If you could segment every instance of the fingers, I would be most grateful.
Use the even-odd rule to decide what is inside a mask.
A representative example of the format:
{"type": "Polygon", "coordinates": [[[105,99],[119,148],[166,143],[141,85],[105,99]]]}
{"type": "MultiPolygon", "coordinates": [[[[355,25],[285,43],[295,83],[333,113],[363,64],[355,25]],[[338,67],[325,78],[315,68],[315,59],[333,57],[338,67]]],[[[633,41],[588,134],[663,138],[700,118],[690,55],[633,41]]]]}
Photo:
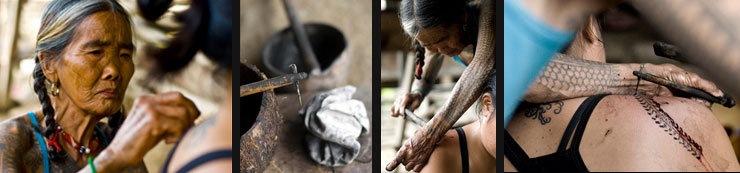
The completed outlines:
{"type": "MultiPolygon", "coordinates": [[[[408,94],[407,95],[407,104],[405,107],[405,108],[410,110],[413,111],[420,106],[421,98],[421,93],[417,92],[418,93],[408,94]]],[[[405,110],[401,110],[404,112],[405,114],[405,110]]]]}
{"type": "Polygon", "coordinates": [[[171,126],[164,126],[169,129],[165,129],[166,133],[164,135],[166,144],[173,143],[177,141],[185,132],[188,129],[194,124],[194,120],[182,115],[188,112],[185,108],[177,106],[163,105],[159,105],[161,106],[156,107],[158,113],[165,116],[165,118],[162,123],[170,125],[171,126]]]}
{"type": "Polygon", "coordinates": [[[192,126],[192,121],[186,121],[183,117],[179,116],[152,116],[153,120],[152,124],[157,125],[153,127],[153,136],[162,136],[166,143],[170,144],[175,142],[180,139],[187,129],[192,126]]]}
{"type": "MultiPolygon", "coordinates": [[[[706,80],[701,79],[698,81],[698,85],[697,88],[704,90],[716,97],[723,97],[724,95],[724,94],[715,84],[711,82],[706,80]]],[[[698,78],[698,75],[697,76],[698,78]]]]}
{"type": "Polygon", "coordinates": [[[405,145],[401,147],[397,153],[395,158],[386,166],[386,170],[389,171],[391,171],[395,169],[399,164],[405,160],[404,158],[406,157],[406,144],[403,144],[405,145]]]}
{"type": "Polygon", "coordinates": [[[415,166],[413,170],[415,171],[413,172],[420,172],[423,167],[423,165],[419,164],[415,166]]]}
{"type": "Polygon", "coordinates": [[[405,108],[406,110],[409,95],[408,94],[404,94],[401,98],[400,106],[398,108],[397,106],[397,111],[400,115],[405,117],[405,108]]]}
{"type": "Polygon", "coordinates": [[[405,116],[405,110],[407,106],[408,103],[406,103],[410,100],[409,97],[410,97],[409,94],[403,94],[396,99],[390,111],[391,111],[391,116],[394,117],[398,117],[399,115],[404,116],[405,116]]]}
{"type": "Polygon", "coordinates": [[[702,78],[695,73],[689,72],[682,69],[672,64],[663,64],[661,65],[663,73],[663,77],[671,81],[678,83],[682,85],[688,86],[700,89],[705,91],[711,94],[716,97],[722,97],[724,94],[714,83],[702,78]]]}
{"type": "Polygon", "coordinates": [[[711,94],[716,97],[720,97],[724,95],[721,90],[717,88],[715,84],[709,81],[702,78],[694,73],[683,71],[675,71],[669,72],[665,75],[667,79],[678,83],[684,85],[691,87],[697,88],[705,91],[711,94]]]}
{"type": "Polygon", "coordinates": [[[700,98],[692,97],[691,99],[701,104],[710,109],[711,109],[712,104],[713,103],[700,98]]]}
{"type": "Polygon", "coordinates": [[[397,106],[397,100],[392,106],[390,110],[392,118],[393,117],[398,117],[398,115],[396,111],[396,106],[397,108],[396,104],[397,106]]]}
{"type": "Polygon", "coordinates": [[[408,171],[412,171],[412,168],[414,168],[416,162],[410,162],[406,164],[405,165],[405,170],[408,171]]]}
{"type": "Polygon", "coordinates": [[[167,93],[139,97],[136,100],[130,114],[132,117],[128,118],[127,121],[135,121],[139,122],[137,126],[142,126],[134,129],[150,129],[150,134],[155,138],[164,139],[166,143],[174,143],[183,135],[186,130],[194,124],[194,120],[198,117],[200,113],[192,102],[181,94],[177,92],[169,92],[167,93]]]}
{"type": "Polygon", "coordinates": [[[186,108],[189,116],[195,116],[193,117],[189,117],[194,120],[195,119],[200,115],[200,112],[192,101],[179,92],[173,91],[172,92],[168,92],[155,95],[147,97],[148,101],[152,101],[160,104],[169,105],[177,105],[186,108]]]}

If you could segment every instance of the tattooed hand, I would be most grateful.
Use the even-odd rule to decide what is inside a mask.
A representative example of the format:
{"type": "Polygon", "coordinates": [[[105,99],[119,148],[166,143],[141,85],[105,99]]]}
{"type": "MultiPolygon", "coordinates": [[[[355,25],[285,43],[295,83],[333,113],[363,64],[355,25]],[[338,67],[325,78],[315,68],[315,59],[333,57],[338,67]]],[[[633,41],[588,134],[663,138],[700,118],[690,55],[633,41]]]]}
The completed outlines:
{"type": "MultiPolygon", "coordinates": [[[[144,96],[137,98],[129,114],[111,144],[96,158],[94,162],[96,169],[100,172],[118,172],[141,162],[148,151],[163,139],[168,143],[175,143],[182,135],[193,123],[200,113],[191,100],[185,97],[180,92],[170,92],[167,93],[149,96],[144,96]]],[[[82,171],[89,170],[88,166],[82,171]]]]}
{"type": "Polygon", "coordinates": [[[686,71],[672,64],[668,64],[656,65],[647,64],[645,71],[652,74],[683,85],[700,89],[705,91],[711,94],[716,97],[722,97],[723,93],[714,83],[704,79],[694,73],[686,71]],[[653,68],[648,69],[648,66],[653,66],[653,68]]]}
{"type": "Polygon", "coordinates": [[[409,109],[409,110],[413,111],[419,107],[423,99],[422,94],[421,92],[411,92],[413,93],[408,94],[410,93],[403,94],[397,98],[391,108],[391,116],[396,117],[400,115],[405,117],[405,109],[409,109]]]}
{"type": "Polygon", "coordinates": [[[390,171],[396,168],[400,164],[405,165],[406,170],[409,171],[419,172],[424,166],[427,162],[438,140],[436,135],[431,135],[426,133],[426,130],[422,129],[423,130],[417,130],[413,136],[407,140],[398,152],[393,160],[386,166],[386,170],[390,171]]]}
{"type": "Polygon", "coordinates": [[[584,97],[601,94],[613,94],[618,95],[633,94],[637,91],[648,95],[671,96],[673,95],[669,89],[663,86],[642,80],[638,87],[637,77],[632,74],[633,71],[640,71],[642,66],[643,72],[652,74],[688,86],[697,88],[706,91],[715,96],[723,96],[723,93],[711,82],[700,77],[694,73],[688,72],[672,64],[655,65],[651,64],[612,64],[581,59],[562,54],[557,54],[542,71],[525,95],[524,100],[531,103],[544,103],[572,98],[584,97]]]}

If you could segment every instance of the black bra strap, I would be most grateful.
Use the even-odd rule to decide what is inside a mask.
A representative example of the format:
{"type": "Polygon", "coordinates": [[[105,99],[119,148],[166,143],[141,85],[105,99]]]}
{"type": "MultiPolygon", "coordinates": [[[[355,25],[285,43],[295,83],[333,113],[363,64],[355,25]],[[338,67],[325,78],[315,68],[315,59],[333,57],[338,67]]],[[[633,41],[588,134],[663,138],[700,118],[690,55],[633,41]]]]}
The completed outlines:
{"type": "Polygon", "coordinates": [[[460,127],[454,129],[458,132],[457,133],[459,138],[460,149],[461,153],[462,167],[462,172],[464,173],[468,173],[469,171],[468,148],[467,150],[467,146],[466,137],[464,130],[460,127]]]}
{"type": "Polygon", "coordinates": [[[193,169],[207,162],[219,159],[231,159],[232,157],[232,150],[230,149],[222,149],[224,150],[219,150],[211,152],[208,153],[200,156],[193,160],[189,162],[179,170],[176,172],[189,172],[193,169]]]}
{"type": "Polygon", "coordinates": [[[575,132],[571,146],[567,151],[566,155],[569,157],[575,162],[573,163],[577,170],[588,171],[588,169],[585,164],[579,150],[579,147],[588,122],[593,111],[598,104],[606,95],[598,95],[596,96],[592,96],[582,103],[577,112],[582,114],[581,118],[579,121],[578,126],[575,132]]]}
{"type": "Polygon", "coordinates": [[[571,146],[577,153],[578,149],[578,145],[579,146],[585,130],[586,126],[593,111],[600,101],[602,99],[607,95],[595,95],[597,96],[592,96],[590,97],[585,101],[581,105],[576,113],[578,114],[578,113],[582,114],[581,118],[579,121],[578,126],[575,133],[573,137],[573,140],[571,146]]]}
{"type": "MultiPolygon", "coordinates": [[[[564,133],[558,148],[557,152],[561,152],[565,151],[568,144],[569,143],[574,130],[578,127],[582,127],[584,128],[579,130],[585,129],[585,126],[593,110],[602,98],[607,95],[597,95],[589,97],[583,102],[581,104],[578,108],[576,112],[575,112],[564,133]]],[[[579,144],[582,136],[582,130],[580,134],[575,134],[573,144],[579,144]],[[578,141],[577,143],[574,141],[578,141]]],[[[578,145],[572,145],[573,147],[578,145]]]]}
{"type": "Polygon", "coordinates": [[[516,169],[520,172],[527,172],[528,168],[532,168],[528,164],[532,162],[529,157],[526,153],[518,144],[513,138],[508,131],[509,130],[504,130],[504,153],[507,158],[516,169]]]}

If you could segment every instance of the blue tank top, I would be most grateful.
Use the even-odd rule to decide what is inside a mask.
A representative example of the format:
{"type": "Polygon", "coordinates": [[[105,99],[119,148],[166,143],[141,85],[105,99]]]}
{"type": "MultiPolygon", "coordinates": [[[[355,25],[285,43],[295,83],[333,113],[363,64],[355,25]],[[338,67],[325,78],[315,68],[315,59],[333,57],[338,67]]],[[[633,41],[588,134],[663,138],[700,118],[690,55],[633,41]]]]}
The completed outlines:
{"type": "Polygon", "coordinates": [[[529,85],[535,79],[539,72],[546,64],[554,54],[561,50],[573,39],[575,32],[566,32],[560,31],[537,19],[520,6],[519,2],[515,0],[504,0],[504,45],[504,93],[504,128],[505,128],[529,85]]]}

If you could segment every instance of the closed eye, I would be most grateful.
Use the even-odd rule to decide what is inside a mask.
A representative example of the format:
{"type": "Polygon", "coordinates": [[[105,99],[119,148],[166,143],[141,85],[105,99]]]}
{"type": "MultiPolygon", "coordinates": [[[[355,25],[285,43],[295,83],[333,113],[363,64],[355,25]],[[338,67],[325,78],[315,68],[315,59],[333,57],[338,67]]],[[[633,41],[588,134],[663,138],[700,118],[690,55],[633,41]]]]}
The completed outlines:
{"type": "Polygon", "coordinates": [[[88,54],[95,55],[101,55],[102,53],[102,51],[100,50],[95,50],[88,52],[88,54]]]}
{"type": "Polygon", "coordinates": [[[120,55],[121,57],[126,58],[131,58],[131,55],[127,53],[124,53],[120,55]]]}

